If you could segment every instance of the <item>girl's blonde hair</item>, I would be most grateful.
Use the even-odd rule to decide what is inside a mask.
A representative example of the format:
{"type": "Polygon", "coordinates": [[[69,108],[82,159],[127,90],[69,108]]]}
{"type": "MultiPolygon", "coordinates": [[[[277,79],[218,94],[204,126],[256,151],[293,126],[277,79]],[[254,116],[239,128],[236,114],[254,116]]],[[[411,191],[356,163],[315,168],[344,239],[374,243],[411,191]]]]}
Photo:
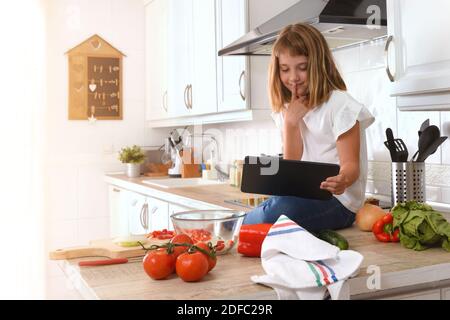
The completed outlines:
{"type": "Polygon", "coordinates": [[[280,78],[279,55],[285,52],[292,56],[297,56],[302,55],[308,58],[307,70],[308,100],[308,108],[314,107],[328,101],[333,90],[346,90],[346,86],[334,62],[331,52],[325,39],[321,33],[315,28],[306,24],[300,23],[285,27],[280,33],[273,47],[272,51],[271,62],[269,68],[269,96],[273,111],[278,112],[282,109],[283,105],[291,100],[291,91],[283,85],[280,78]]]}

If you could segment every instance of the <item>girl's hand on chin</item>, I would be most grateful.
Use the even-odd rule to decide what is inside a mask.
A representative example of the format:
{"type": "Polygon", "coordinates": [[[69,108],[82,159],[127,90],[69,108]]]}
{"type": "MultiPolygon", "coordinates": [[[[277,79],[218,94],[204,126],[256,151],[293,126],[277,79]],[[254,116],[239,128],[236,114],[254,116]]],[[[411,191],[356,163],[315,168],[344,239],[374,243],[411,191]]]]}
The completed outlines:
{"type": "MultiPolygon", "coordinates": [[[[285,123],[291,126],[298,126],[300,121],[306,114],[309,110],[306,105],[307,101],[306,96],[302,96],[298,97],[297,95],[293,93],[292,97],[287,110],[283,110],[284,119],[285,123]]],[[[293,92],[297,93],[297,85],[293,91],[293,92]]]]}

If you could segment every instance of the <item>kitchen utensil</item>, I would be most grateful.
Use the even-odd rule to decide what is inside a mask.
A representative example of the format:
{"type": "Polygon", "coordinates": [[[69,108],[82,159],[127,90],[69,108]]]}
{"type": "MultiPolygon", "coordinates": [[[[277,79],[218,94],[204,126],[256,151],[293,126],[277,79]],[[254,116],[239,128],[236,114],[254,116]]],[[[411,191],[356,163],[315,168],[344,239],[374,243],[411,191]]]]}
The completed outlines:
{"type": "Polygon", "coordinates": [[[172,165],[172,166],[168,171],[169,178],[170,177],[182,178],[181,177],[181,167],[183,163],[182,161],[180,152],[182,151],[184,146],[183,143],[182,137],[178,132],[177,130],[173,130],[169,135],[169,140],[168,138],[170,150],[172,165]]]}
{"type": "Polygon", "coordinates": [[[161,156],[161,160],[162,164],[166,165],[170,163],[171,163],[171,147],[169,138],[166,138],[165,140],[164,151],[161,156]]]}
{"type": "Polygon", "coordinates": [[[442,136],[444,137],[440,137],[428,146],[424,152],[419,154],[418,159],[417,157],[417,162],[423,162],[431,155],[435,153],[437,149],[447,138],[446,136],[442,136]]]}
{"type": "Polygon", "coordinates": [[[239,231],[246,213],[242,211],[232,210],[192,210],[194,211],[179,212],[171,215],[171,219],[176,232],[186,234],[193,238],[194,242],[200,241],[205,242],[211,242],[213,246],[216,246],[217,254],[219,255],[227,253],[236,243],[238,241],[239,231]]]}
{"type": "MultiPolygon", "coordinates": [[[[107,257],[112,259],[123,258],[128,258],[144,256],[146,252],[141,246],[127,247],[118,246],[114,241],[116,239],[103,239],[101,240],[94,240],[90,242],[88,246],[73,247],[55,250],[49,253],[49,258],[52,260],[58,260],[73,259],[85,257],[107,257]]],[[[147,248],[154,244],[159,245],[168,242],[168,240],[148,239],[144,246],[147,248]]]]}
{"type": "Polygon", "coordinates": [[[438,139],[439,139],[440,135],[440,131],[438,127],[434,125],[431,125],[426,128],[422,133],[419,138],[418,144],[418,148],[417,152],[413,155],[412,161],[414,161],[418,162],[415,158],[417,155],[417,158],[423,158],[421,156],[432,143],[438,139]]]}
{"type": "Polygon", "coordinates": [[[420,128],[418,132],[419,137],[420,137],[422,133],[429,125],[429,119],[426,120],[422,123],[420,128]]]}
{"type": "Polygon", "coordinates": [[[129,262],[127,258],[118,258],[116,259],[111,259],[97,260],[93,260],[81,261],[77,264],[81,267],[92,266],[104,266],[106,265],[121,264],[129,262]]]}
{"type": "Polygon", "coordinates": [[[390,153],[392,162],[406,162],[408,158],[408,151],[406,146],[403,140],[401,139],[394,139],[393,133],[391,128],[387,128],[386,133],[387,141],[383,142],[388,149],[390,153]]]}
{"type": "MultiPolygon", "coordinates": [[[[398,138],[393,140],[394,146],[394,156],[396,159],[397,160],[393,162],[406,162],[408,158],[408,151],[406,146],[403,140],[398,138]]],[[[387,141],[386,140],[385,144],[388,149],[389,149],[389,142],[387,141]]]]}
{"type": "Polygon", "coordinates": [[[392,162],[398,162],[398,161],[395,150],[395,145],[393,133],[391,128],[387,128],[386,131],[386,136],[387,140],[385,143],[385,145],[388,149],[390,153],[392,162]]]}

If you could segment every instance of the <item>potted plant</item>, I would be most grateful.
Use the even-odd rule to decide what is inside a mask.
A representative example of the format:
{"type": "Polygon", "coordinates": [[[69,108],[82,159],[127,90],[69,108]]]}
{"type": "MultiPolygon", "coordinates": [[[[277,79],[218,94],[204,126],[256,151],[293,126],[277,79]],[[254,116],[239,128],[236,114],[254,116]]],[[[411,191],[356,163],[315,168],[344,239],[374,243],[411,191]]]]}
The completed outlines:
{"type": "Polygon", "coordinates": [[[127,176],[132,178],[140,176],[140,171],[141,165],[144,161],[145,155],[142,149],[136,145],[131,146],[133,147],[128,147],[122,148],[119,154],[119,160],[123,163],[127,164],[127,176]]]}

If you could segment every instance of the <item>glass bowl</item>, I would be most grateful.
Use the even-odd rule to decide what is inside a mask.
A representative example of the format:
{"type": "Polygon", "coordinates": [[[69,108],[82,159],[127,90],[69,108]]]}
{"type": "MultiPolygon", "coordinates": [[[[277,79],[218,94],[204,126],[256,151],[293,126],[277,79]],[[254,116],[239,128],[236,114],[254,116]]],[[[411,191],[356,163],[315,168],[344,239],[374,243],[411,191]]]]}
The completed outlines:
{"type": "Polygon", "coordinates": [[[210,242],[216,247],[216,254],[219,255],[229,252],[234,246],[238,240],[240,229],[246,213],[242,211],[232,210],[195,210],[176,213],[171,215],[171,219],[176,233],[181,233],[186,234],[192,238],[194,243],[199,241],[207,243],[210,242]]]}

